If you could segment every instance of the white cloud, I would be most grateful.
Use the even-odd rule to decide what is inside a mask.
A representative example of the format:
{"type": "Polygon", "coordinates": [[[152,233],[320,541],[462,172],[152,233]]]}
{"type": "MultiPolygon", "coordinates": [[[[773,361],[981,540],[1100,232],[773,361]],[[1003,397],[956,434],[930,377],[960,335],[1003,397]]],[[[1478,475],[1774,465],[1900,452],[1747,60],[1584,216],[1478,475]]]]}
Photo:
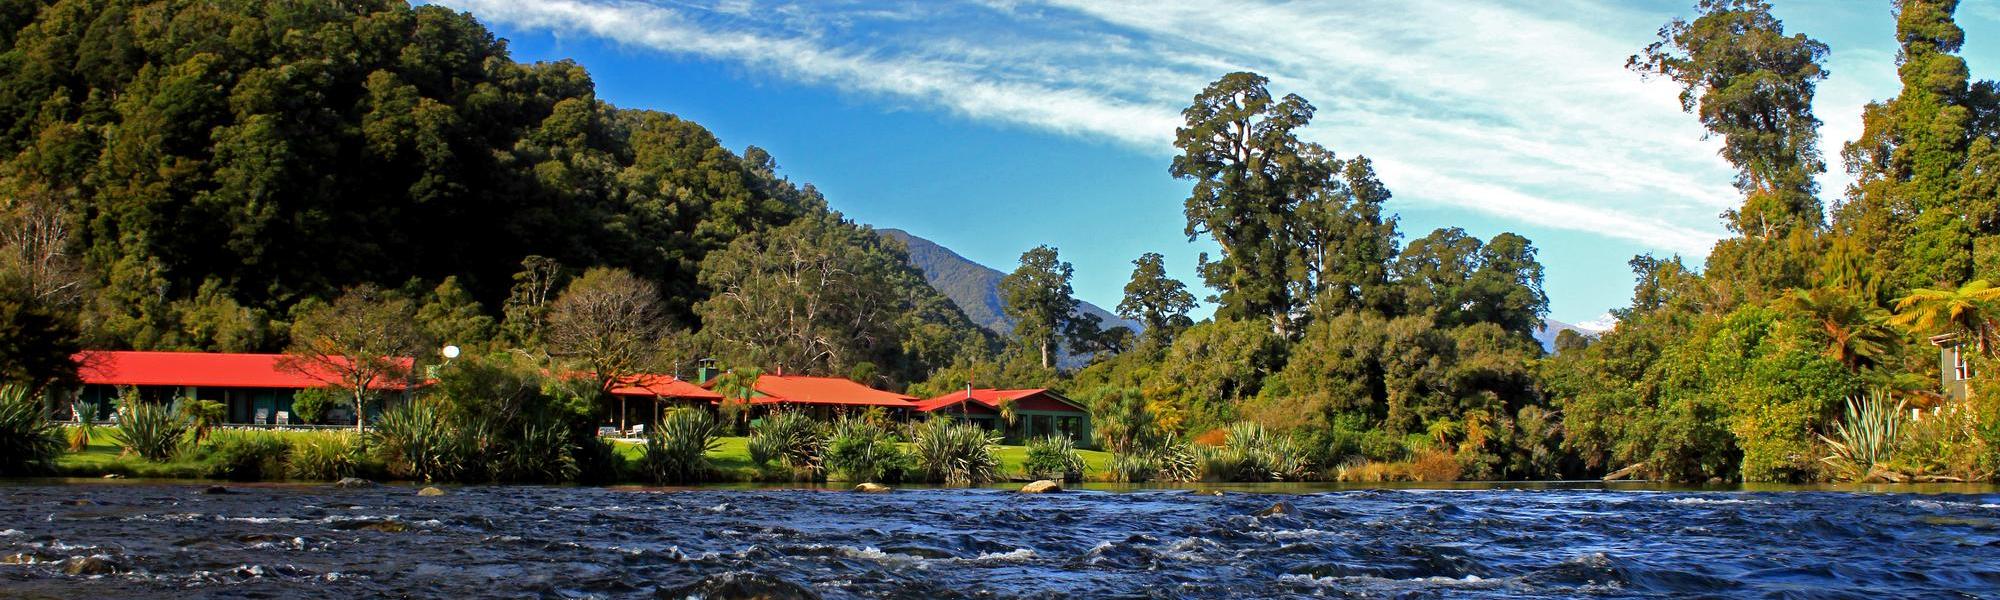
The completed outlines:
{"type": "MultiPolygon", "coordinates": [[[[1300,93],[1321,109],[1309,136],[1345,155],[1368,154],[1399,201],[1472,210],[1506,221],[1627,240],[1658,250],[1701,256],[1722,232],[1716,213],[1739,202],[1729,172],[1692,118],[1681,112],[1671,83],[1642,80],[1623,65],[1667,16],[1616,4],[1304,3],[1120,0],[1030,0],[880,3],[717,0],[712,4],[648,3],[631,0],[440,0],[507,27],[598,37],[636,48],[739,65],[757,72],[886,100],[898,106],[945,110],[972,119],[1104,140],[1160,155],[1168,154],[1179,110],[1201,87],[1227,70],[1249,69],[1271,76],[1276,91],[1300,93]]],[[[1829,85],[1825,91],[1845,103],[1865,99],[1870,85],[1829,85]]],[[[1849,137],[1859,122],[1829,118],[1830,132],[1849,137]]],[[[1840,136],[1825,143],[1836,168],[1840,136]]],[[[1834,56],[1837,61],[1878,59],[1858,53],[1834,56]]]]}

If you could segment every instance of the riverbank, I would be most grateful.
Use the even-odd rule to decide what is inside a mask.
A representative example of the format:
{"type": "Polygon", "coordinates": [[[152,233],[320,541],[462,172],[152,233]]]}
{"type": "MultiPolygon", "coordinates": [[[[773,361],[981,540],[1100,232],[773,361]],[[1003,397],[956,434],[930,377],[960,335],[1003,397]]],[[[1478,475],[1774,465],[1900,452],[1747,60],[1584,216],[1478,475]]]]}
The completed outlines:
{"type": "MultiPolygon", "coordinates": [[[[271,469],[270,477],[259,468],[255,477],[245,477],[231,464],[245,459],[220,452],[183,451],[164,461],[152,461],[125,451],[106,428],[98,431],[81,452],[66,451],[55,460],[54,476],[74,478],[102,478],[108,475],[129,478],[174,479],[226,479],[262,481],[309,481],[332,480],[294,477],[282,469],[271,469]]],[[[711,466],[710,483],[792,483],[799,479],[787,470],[771,465],[759,467],[750,457],[748,437],[720,437],[716,448],[705,455],[711,466]]],[[[616,440],[611,442],[619,476],[608,484],[637,484],[647,482],[636,466],[644,459],[643,442],[616,440]]],[[[1016,445],[996,445],[993,454],[1000,464],[1000,475],[1010,480],[1030,479],[1023,466],[1027,459],[1027,447],[1016,445]]],[[[1086,465],[1086,479],[1109,480],[1111,455],[1097,450],[1077,450],[1086,465]]],[[[315,437],[343,435],[347,432],[309,431],[272,431],[259,433],[294,443],[315,437]]],[[[352,474],[374,479],[389,479],[382,464],[361,455],[352,474]]],[[[264,457],[253,457],[251,462],[268,460],[264,457]]]]}
{"type": "MultiPolygon", "coordinates": [[[[0,586],[25,597],[231,596],[284,598],[407,595],[465,596],[660,597],[882,598],[1079,596],[1205,598],[1242,596],[1507,597],[1848,596],[1977,597],[2000,580],[2000,494],[1744,493],[1520,489],[1448,492],[1379,490],[1289,494],[1230,491],[1220,496],[1181,490],[1023,495],[996,489],[908,489],[885,495],[758,489],[669,490],[627,487],[463,486],[430,498],[404,486],[230,485],[226,494],[205,493],[206,484],[96,481],[82,485],[0,480],[0,586]]],[[[1243,490],[1311,484],[1218,487],[1243,490]]]]}

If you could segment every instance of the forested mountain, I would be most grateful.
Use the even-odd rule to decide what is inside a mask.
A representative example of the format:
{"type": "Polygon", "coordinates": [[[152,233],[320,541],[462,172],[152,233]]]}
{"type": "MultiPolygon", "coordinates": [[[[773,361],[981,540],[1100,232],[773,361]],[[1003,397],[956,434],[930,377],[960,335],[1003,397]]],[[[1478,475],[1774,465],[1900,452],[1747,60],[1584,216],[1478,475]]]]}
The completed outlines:
{"type": "MultiPolygon", "coordinates": [[[[999,284],[1005,273],[966,258],[947,248],[899,229],[880,229],[878,233],[906,244],[911,263],[924,272],[926,280],[953,301],[975,323],[997,334],[1004,335],[1012,331],[1013,325],[1006,315],[1000,295],[999,284]]],[[[1088,302],[1080,302],[1080,310],[1101,319],[1104,327],[1125,326],[1136,332],[1143,332],[1144,327],[1136,321],[1121,318],[1109,311],[1088,302]]]]}

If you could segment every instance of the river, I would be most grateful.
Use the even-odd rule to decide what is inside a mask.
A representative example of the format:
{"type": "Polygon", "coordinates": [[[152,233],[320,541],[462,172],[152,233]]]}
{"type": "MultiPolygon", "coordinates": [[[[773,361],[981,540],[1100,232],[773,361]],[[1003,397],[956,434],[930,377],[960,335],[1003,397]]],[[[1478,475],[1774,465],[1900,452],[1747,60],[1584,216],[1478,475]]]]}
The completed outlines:
{"type": "Polygon", "coordinates": [[[1929,488],[1923,493],[1869,489],[1793,489],[1781,491],[1685,491],[1593,486],[1469,486],[1465,489],[1353,489],[1334,486],[1241,486],[1221,488],[1088,490],[1028,496],[1001,489],[910,489],[879,495],[808,489],[672,489],[490,486],[452,488],[442,497],[420,497],[407,485],[348,489],[308,485],[231,485],[220,495],[192,482],[0,482],[0,597],[57,598],[187,597],[272,598],[342,597],[723,598],[762,593],[773,598],[1220,597],[1991,597],[2000,594],[2000,492],[1990,487],[1929,488]]]}

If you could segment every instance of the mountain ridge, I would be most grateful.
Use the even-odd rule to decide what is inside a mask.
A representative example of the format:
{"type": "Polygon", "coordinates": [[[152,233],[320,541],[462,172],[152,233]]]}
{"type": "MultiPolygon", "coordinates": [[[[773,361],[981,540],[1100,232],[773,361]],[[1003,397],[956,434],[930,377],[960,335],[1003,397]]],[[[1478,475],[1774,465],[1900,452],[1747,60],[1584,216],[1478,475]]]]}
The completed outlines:
{"type": "MultiPolygon", "coordinates": [[[[897,228],[878,228],[878,234],[906,245],[911,264],[923,272],[927,281],[957,305],[975,324],[1002,335],[1011,333],[1014,323],[1005,315],[1004,306],[999,294],[999,283],[1006,273],[963,256],[947,247],[897,228]]],[[[1105,328],[1125,326],[1138,333],[1143,328],[1139,323],[1120,318],[1108,310],[1086,301],[1080,301],[1080,311],[1099,317],[1105,328]]]]}

